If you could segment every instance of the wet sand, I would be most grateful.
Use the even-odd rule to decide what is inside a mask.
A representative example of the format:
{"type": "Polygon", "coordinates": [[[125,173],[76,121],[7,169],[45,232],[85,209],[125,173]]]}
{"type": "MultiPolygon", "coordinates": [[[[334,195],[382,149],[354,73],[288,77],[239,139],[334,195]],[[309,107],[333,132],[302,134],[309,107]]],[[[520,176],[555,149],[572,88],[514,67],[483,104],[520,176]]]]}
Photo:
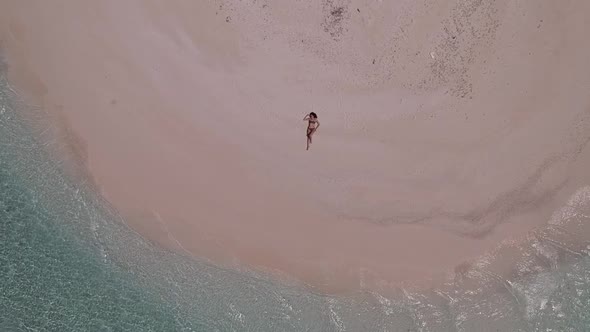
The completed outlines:
{"type": "Polygon", "coordinates": [[[441,277],[456,267],[495,248],[501,241],[512,240],[549,221],[551,212],[580,186],[589,185],[590,91],[590,46],[586,36],[590,3],[541,1],[530,4],[499,2],[325,1],[312,4],[283,1],[202,2],[154,1],[83,3],[61,0],[48,4],[37,1],[4,1],[0,6],[0,41],[13,83],[32,103],[44,108],[49,121],[32,118],[33,125],[50,128],[48,146],[72,172],[82,175],[118,209],[132,228],[164,246],[225,264],[240,264],[283,273],[325,290],[359,288],[382,282],[419,282],[441,277]],[[305,114],[315,110],[321,123],[310,151],[305,151],[305,114]]]}

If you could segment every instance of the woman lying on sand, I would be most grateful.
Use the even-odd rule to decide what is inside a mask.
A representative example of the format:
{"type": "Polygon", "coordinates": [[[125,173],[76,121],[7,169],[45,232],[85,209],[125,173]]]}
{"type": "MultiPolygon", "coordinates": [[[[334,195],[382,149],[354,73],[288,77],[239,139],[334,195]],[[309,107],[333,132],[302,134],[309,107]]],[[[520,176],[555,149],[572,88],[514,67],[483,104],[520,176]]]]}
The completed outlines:
{"type": "Polygon", "coordinates": [[[316,113],[312,112],[311,113],[305,116],[303,120],[305,121],[307,120],[308,121],[307,134],[307,149],[305,150],[309,150],[309,147],[312,142],[312,136],[319,127],[320,125],[316,113]]]}

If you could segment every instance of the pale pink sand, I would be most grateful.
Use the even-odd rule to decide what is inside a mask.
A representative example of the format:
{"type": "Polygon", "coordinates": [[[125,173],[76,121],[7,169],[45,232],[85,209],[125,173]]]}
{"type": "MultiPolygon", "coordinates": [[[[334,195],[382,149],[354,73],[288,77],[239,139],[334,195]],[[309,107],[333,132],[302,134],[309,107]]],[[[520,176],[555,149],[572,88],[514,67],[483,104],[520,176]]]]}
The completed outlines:
{"type": "Polygon", "coordinates": [[[71,170],[88,170],[87,175],[134,229],[165,246],[224,263],[244,263],[254,267],[279,271],[327,290],[368,286],[376,280],[398,282],[430,280],[494,248],[501,240],[514,238],[548,221],[550,212],[578,187],[589,183],[590,89],[589,2],[585,1],[337,1],[114,1],[4,1],[0,3],[0,37],[14,85],[48,112],[56,136],[50,145],[71,170]],[[317,112],[322,125],[309,152],[305,150],[305,123],[301,120],[309,111],[317,112]]]}

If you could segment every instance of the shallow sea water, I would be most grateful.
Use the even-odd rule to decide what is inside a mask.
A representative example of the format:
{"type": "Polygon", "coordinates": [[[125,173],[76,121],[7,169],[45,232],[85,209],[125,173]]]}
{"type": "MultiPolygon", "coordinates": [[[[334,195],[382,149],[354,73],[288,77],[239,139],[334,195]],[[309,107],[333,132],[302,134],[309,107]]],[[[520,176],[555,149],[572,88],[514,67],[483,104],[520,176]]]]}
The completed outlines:
{"type": "Polygon", "coordinates": [[[505,244],[435,289],[421,291],[399,288],[381,294],[367,290],[344,296],[328,296],[315,293],[293,282],[278,282],[246,270],[227,269],[163,250],[146,241],[127,227],[122,219],[99,197],[92,194],[84,184],[74,183],[63,174],[59,164],[51,160],[44,149],[47,144],[19,118],[17,96],[0,72],[0,331],[590,331],[590,188],[581,188],[562,209],[556,211],[548,227],[532,233],[524,242],[505,244]],[[499,258],[510,263],[509,272],[502,275],[496,272],[499,258]]]}

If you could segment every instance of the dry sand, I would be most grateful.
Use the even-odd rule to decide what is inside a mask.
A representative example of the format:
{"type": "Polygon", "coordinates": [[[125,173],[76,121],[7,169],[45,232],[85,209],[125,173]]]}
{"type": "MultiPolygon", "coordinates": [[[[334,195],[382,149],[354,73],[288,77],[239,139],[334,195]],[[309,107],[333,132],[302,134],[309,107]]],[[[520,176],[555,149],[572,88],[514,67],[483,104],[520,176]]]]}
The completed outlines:
{"type": "Polygon", "coordinates": [[[366,286],[377,280],[397,283],[437,278],[454,267],[547,222],[550,212],[578,187],[590,184],[590,152],[587,146],[590,135],[590,41],[590,1],[362,1],[358,0],[278,1],[65,1],[1,0],[0,5],[0,40],[13,82],[24,95],[47,111],[55,136],[48,144],[71,170],[86,170],[98,190],[122,213],[131,227],[162,245],[222,263],[238,263],[281,272],[327,290],[366,286]],[[305,151],[305,113],[316,111],[322,124],[309,151],[305,151]]]}

